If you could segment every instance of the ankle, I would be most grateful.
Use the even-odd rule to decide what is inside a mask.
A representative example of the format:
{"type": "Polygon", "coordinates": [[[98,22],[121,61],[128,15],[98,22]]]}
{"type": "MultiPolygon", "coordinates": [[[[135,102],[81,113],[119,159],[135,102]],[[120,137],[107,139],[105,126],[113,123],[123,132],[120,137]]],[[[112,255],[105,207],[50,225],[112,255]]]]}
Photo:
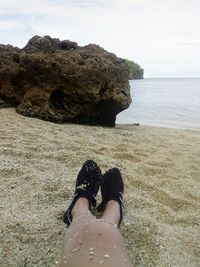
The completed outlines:
{"type": "Polygon", "coordinates": [[[87,199],[83,197],[82,197],[78,199],[75,204],[71,212],[73,218],[77,217],[80,213],[83,213],[88,211],[89,209],[89,203],[88,199],[87,199]]]}
{"type": "Polygon", "coordinates": [[[105,220],[106,221],[110,223],[118,225],[120,220],[120,207],[118,202],[114,200],[109,200],[106,204],[106,205],[103,217],[105,220]]]}
{"type": "Polygon", "coordinates": [[[106,209],[111,209],[120,210],[119,203],[115,200],[109,200],[106,204],[105,210],[106,209]]]}

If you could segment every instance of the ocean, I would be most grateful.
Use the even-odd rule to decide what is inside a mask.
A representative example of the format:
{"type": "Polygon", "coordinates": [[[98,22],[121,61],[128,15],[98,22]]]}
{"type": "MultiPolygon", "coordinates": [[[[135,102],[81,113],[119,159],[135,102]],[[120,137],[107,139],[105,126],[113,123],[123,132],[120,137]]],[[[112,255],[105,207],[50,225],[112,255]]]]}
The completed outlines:
{"type": "Polygon", "coordinates": [[[168,127],[177,128],[200,128],[200,78],[183,78],[185,79],[177,78],[164,79],[149,78],[141,80],[134,80],[130,81],[132,102],[128,109],[120,113],[117,117],[116,124],[131,124],[138,123],[141,125],[168,127]]]}

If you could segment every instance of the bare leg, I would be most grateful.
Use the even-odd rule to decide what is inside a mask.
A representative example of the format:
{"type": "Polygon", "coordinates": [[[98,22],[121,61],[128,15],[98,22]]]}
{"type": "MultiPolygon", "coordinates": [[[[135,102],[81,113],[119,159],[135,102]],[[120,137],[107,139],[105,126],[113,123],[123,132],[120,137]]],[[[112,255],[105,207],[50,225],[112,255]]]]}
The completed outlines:
{"type": "Polygon", "coordinates": [[[84,198],[80,198],[76,203],[72,211],[73,221],[69,228],[68,232],[66,234],[64,243],[63,256],[61,264],[61,267],[91,267],[95,266],[118,267],[130,267],[131,265],[126,253],[122,237],[118,229],[113,225],[118,224],[119,220],[119,208],[118,203],[114,201],[110,201],[107,203],[103,218],[99,220],[92,215],[88,209],[88,201],[84,198]]]}
{"type": "Polygon", "coordinates": [[[118,225],[120,219],[120,215],[119,206],[118,202],[114,200],[111,200],[107,202],[105,210],[102,218],[107,222],[112,224],[116,226],[118,225]]]}

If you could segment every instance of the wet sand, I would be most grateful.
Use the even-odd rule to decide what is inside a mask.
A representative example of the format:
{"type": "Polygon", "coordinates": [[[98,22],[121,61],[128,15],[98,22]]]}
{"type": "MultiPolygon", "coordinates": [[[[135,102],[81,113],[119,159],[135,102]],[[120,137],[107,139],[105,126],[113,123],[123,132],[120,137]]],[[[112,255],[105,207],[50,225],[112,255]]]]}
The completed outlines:
{"type": "Polygon", "coordinates": [[[120,229],[125,239],[128,252],[134,266],[200,266],[200,130],[182,130],[162,128],[137,126],[119,126],[113,129],[100,127],[94,127],[68,124],[60,125],[22,116],[10,109],[0,109],[0,234],[0,267],[37,266],[58,266],[61,255],[62,245],[64,234],[67,229],[62,221],[63,215],[70,201],[74,188],[76,176],[84,161],[91,158],[98,162],[104,173],[109,168],[116,166],[121,169],[125,184],[125,195],[126,217],[120,229]]]}

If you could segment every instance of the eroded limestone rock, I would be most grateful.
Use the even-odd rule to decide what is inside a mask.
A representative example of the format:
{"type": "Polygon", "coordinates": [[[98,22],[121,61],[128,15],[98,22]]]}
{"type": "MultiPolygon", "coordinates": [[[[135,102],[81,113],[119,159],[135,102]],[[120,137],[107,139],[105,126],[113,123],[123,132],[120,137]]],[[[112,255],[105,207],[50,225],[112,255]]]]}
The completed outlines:
{"type": "Polygon", "coordinates": [[[74,42],[67,40],[62,41],[48,36],[42,37],[38,36],[34,36],[23,49],[16,48],[9,45],[0,45],[0,99],[4,106],[14,106],[19,113],[24,115],[60,123],[68,122],[95,125],[114,126],[117,114],[127,108],[131,102],[129,83],[128,84],[129,71],[124,60],[96,45],[92,44],[81,47],[74,42]]]}

